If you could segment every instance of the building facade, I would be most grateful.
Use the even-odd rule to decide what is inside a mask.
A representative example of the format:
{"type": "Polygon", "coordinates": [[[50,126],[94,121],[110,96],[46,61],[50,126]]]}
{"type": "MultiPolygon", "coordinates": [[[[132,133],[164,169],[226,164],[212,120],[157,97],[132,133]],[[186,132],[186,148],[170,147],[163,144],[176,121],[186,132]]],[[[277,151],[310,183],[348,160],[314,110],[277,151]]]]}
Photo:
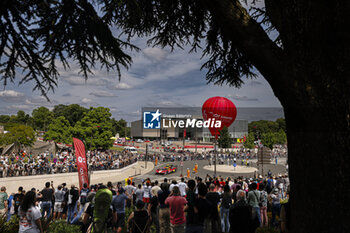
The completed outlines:
{"type": "MultiPolygon", "coordinates": [[[[161,107],[143,107],[141,113],[142,111],[141,119],[133,122],[131,122],[131,137],[134,138],[153,139],[168,140],[182,140],[183,138],[191,140],[209,141],[214,138],[211,134],[208,128],[199,127],[195,124],[188,124],[188,127],[180,127],[177,123],[181,121],[185,122],[189,121],[191,122],[204,121],[200,107],[181,107],[177,108],[161,107]],[[144,112],[156,112],[158,109],[161,114],[160,119],[160,128],[144,128],[144,112]]],[[[233,139],[243,138],[246,135],[248,135],[248,121],[243,119],[236,119],[232,125],[227,129],[233,139]]]]}

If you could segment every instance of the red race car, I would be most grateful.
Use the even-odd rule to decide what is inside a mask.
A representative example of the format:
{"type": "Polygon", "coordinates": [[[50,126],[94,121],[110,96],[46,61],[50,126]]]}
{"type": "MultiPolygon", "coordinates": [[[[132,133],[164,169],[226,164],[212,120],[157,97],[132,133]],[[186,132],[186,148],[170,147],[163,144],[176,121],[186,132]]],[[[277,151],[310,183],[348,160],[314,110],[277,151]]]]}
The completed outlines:
{"type": "Polygon", "coordinates": [[[177,166],[173,165],[168,165],[160,169],[158,169],[156,170],[156,174],[166,175],[171,173],[175,173],[177,170],[177,166]]]}

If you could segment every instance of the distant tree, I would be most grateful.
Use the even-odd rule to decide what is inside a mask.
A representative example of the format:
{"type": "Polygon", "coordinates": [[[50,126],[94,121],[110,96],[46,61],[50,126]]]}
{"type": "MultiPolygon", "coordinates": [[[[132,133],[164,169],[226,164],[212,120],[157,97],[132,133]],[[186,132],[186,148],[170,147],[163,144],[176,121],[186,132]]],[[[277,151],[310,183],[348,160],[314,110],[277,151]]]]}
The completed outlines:
{"type": "Polygon", "coordinates": [[[279,118],[275,121],[278,123],[279,127],[279,129],[282,129],[286,134],[286,122],[284,118],[279,118]]]}
{"type": "Polygon", "coordinates": [[[220,135],[218,139],[218,144],[220,148],[231,148],[232,140],[231,136],[230,135],[227,127],[226,126],[220,131],[220,135]]]}
{"type": "Polygon", "coordinates": [[[276,143],[277,142],[276,138],[276,134],[272,132],[266,132],[268,133],[263,133],[260,139],[262,144],[267,147],[271,149],[273,149],[273,147],[276,143]]]}
{"type": "Polygon", "coordinates": [[[247,137],[246,136],[246,141],[244,143],[244,147],[247,148],[251,149],[255,147],[254,141],[255,143],[256,139],[257,138],[255,138],[253,133],[249,133],[247,137]]]}
{"type": "Polygon", "coordinates": [[[276,143],[277,144],[286,144],[287,142],[287,136],[284,130],[281,128],[279,132],[275,133],[276,143]]]}
{"type": "Polygon", "coordinates": [[[88,112],[88,109],[81,106],[77,104],[65,105],[62,104],[54,106],[53,113],[55,118],[59,117],[60,116],[64,116],[69,122],[71,126],[74,126],[77,122],[83,118],[85,113],[88,112]]]}
{"type": "Polygon", "coordinates": [[[22,110],[21,110],[17,112],[16,121],[18,123],[22,124],[26,124],[30,123],[30,119],[31,117],[22,110]]]}
{"type": "Polygon", "coordinates": [[[59,118],[54,119],[52,123],[48,126],[48,130],[44,135],[44,140],[52,140],[56,142],[59,142],[68,144],[72,143],[72,128],[70,125],[68,120],[66,120],[64,116],[57,117],[59,118]]]}
{"type": "Polygon", "coordinates": [[[57,105],[55,105],[52,111],[55,119],[56,118],[57,118],[61,116],[65,116],[65,110],[67,107],[67,105],[61,104],[57,105]]]}
{"type": "Polygon", "coordinates": [[[117,133],[119,133],[119,136],[122,137],[130,137],[130,127],[127,127],[127,123],[124,119],[120,119],[120,120],[116,122],[114,128],[115,126],[116,132],[117,133]]]}
{"type": "Polygon", "coordinates": [[[9,145],[13,143],[26,146],[31,146],[34,144],[35,140],[35,132],[32,127],[19,124],[13,126],[8,129],[8,133],[4,134],[0,134],[0,145],[9,145]]]}
{"type": "Polygon", "coordinates": [[[270,132],[262,134],[260,139],[263,145],[272,149],[274,145],[279,144],[285,144],[287,141],[286,133],[282,130],[284,129],[280,129],[280,131],[276,132],[270,132]]]}
{"type": "Polygon", "coordinates": [[[77,122],[75,126],[73,127],[72,132],[73,137],[79,138],[84,140],[87,148],[92,149],[102,148],[103,149],[109,149],[113,144],[113,140],[110,138],[114,136],[112,132],[112,123],[110,119],[111,115],[108,108],[100,107],[95,108],[90,108],[90,109],[81,120],[77,122]]]}
{"type": "Polygon", "coordinates": [[[0,123],[5,123],[9,122],[10,118],[10,116],[8,115],[0,115],[0,123]]]}
{"type": "Polygon", "coordinates": [[[53,119],[53,114],[48,108],[44,107],[40,107],[35,109],[32,111],[32,116],[34,124],[35,129],[45,131],[53,119]]]}

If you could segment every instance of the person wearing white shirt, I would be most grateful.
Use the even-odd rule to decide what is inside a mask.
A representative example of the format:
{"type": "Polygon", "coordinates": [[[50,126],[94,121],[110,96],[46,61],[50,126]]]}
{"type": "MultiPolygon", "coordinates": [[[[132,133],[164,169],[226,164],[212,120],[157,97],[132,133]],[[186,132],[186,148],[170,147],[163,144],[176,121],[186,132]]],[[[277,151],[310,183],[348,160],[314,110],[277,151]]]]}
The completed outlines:
{"type": "Polygon", "coordinates": [[[175,181],[177,180],[173,180],[169,187],[169,191],[171,192],[175,186],[178,186],[177,182],[175,181]]]}
{"type": "Polygon", "coordinates": [[[178,185],[180,191],[180,195],[182,196],[186,196],[186,191],[187,185],[184,181],[184,178],[181,178],[181,181],[178,185]]]}

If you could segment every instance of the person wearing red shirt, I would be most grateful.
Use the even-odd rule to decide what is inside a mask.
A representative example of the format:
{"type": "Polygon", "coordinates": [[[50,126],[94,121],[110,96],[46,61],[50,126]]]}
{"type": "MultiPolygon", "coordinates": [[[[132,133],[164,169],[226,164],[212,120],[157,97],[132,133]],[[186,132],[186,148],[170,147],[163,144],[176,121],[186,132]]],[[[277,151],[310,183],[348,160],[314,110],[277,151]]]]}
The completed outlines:
{"type": "Polygon", "coordinates": [[[165,201],[165,205],[169,205],[170,211],[170,222],[171,232],[174,233],[182,233],[184,232],[185,220],[186,222],[184,210],[186,203],[187,205],[187,200],[183,197],[181,197],[179,188],[175,185],[174,187],[168,198],[165,201]]]}

